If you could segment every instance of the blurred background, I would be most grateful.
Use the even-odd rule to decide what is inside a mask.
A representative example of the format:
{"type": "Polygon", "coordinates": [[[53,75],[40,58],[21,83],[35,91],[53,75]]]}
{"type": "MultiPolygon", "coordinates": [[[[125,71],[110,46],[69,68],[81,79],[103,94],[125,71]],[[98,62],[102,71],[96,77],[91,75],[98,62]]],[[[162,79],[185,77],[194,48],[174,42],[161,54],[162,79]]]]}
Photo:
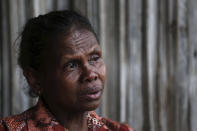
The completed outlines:
{"type": "Polygon", "coordinates": [[[27,85],[17,64],[17,47],[20,40],[20,34],[23,29],[24,25],[29,18],[55,10],[72,9],[80,12],[89,18],[100,39],[103,54],[107,68],[107,80],[102,102],[97,112],[101,115],[122,122],[128,123],[138,131],[197,131],[197,37],[197,0],[0,0],[0,117],[2,117],[21,112],[33,105],[37,101],[27,96],[27,85]]]}

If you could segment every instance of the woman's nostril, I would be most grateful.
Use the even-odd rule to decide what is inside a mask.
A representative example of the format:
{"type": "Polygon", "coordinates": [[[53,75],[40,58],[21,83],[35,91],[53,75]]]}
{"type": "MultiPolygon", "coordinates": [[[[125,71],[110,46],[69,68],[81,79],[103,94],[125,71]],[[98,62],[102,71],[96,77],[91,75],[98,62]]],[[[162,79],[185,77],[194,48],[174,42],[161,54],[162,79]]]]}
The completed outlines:
{"type": "Polygon", "coordinates": [[[92,77],[89,77],[85,79],[85,82],[90,82],[95,81],[99,78],[96,76],[92,77]]]}
{"type": "Polygon", "coordinates": [[[89,79],[84,80],[87,82],[91,82],[91,80],[89,79]]]}
{"type": "Polygon", "coordinates": [[[96,76],[94,80],[97,80],[97,78],[96,76]]]}

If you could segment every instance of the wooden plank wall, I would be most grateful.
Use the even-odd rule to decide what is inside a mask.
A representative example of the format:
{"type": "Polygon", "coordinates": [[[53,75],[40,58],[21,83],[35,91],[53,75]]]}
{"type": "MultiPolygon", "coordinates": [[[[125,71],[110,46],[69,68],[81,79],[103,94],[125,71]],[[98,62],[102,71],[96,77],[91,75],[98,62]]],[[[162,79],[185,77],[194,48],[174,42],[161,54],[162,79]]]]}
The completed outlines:
{"type": "Polygon", "coordinates": [[[23,111],[34,104],[36,100],[27,96],[27,85],[17,64],[16,58],[17,52],[17,44],[20,40],[19,36],[27,19],[31,17],[46,13],[53,10],[72,9],[79,11],[89,18],[99,36],[104,58],[107,68],[107,79],[104,93],[101,105],[97,111],[103,116],[122,122],[127,122],[138,131],[197,131],[197,45],[197,0],[101,0],[27,0],[1,0],[0,3],[0,89],[0,116],[7,116],[11,114],[15,114],[23,111]]]}

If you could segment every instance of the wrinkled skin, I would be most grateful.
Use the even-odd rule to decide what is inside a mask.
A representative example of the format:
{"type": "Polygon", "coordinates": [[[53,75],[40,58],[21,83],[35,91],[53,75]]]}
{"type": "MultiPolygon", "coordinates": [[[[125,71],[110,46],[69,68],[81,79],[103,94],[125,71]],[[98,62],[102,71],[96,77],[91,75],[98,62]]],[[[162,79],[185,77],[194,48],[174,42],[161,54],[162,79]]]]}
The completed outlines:
{"type": "Polygon", "coordinates": [[[68,35],[64,37],[62,41],[55,44],[50,48],[46,54],[49,55],[45,62],[45,72],[43,76],[42,84],[43,90],[42,89],[43,96],[47,103],[50,105],[60,106],[63,109],[74,111],[88,111],[93,110],[97,108],[100,100],[100,98],[95,100],[86,100],[85,98],[81,98],[81,93],[86,92],[95,88],[96,89],[103,91],[105,78],[105,66],[101,55],[102,55],[101,49],[94,35],[88,31],[83,30],[79,31],[73,31],[68,35]]]}
{"type": "Polygon", "coordinates": [[[55,44],[50,48],[46,54],[50,56],[45,61],[45,69],[41,86],[44,87],[42,91],[44,99],[46,100],[49,105],[59,106],[63,109],[74,111],[88,111],[96,109],[99,103],[100,99],[90,100],[86,100],[85,98],[81,98],[82,93],[88,92],[90,90],[96,89],[103,91],[105,78],[105,66],[101,55],[102,55],[101,49],[94,35],[90,32],[85,30],[79,31],[73,31],[68,35],[64,37],[62,41],[55,44]]]}
{"type": "Polygon", "coordinates": [[[40,92],[40,95],[48,106],[50,110],[55,116],[60,123],[66,127],[72,130],[87,130],[85,117],[88,111],[96,109],[98,107],[102,93],[104,88],[105,76],[105,67],[104,62],[102,58],[102,54],[101,49],[94,35],[90,32],[86,30],[72,30],[64,36],[59,38],[55,43],[49,44],[49,47],[45,50],[44,54],[44,58],[45,58],[41,67],[41,71],[37,72],[30,70],[24,70],[24,74],[26,77],[30,85],[35,91],[40,92]]]}

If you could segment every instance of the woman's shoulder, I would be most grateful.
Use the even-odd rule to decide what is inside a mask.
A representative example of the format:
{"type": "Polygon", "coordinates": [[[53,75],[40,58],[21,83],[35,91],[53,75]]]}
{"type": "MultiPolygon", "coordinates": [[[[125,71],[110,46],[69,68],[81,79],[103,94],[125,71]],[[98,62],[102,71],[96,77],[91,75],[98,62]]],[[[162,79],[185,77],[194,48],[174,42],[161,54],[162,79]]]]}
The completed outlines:
{"type": "Polygon", "coordinates": [[[102,118],[103,123],[105,123],[105,125],[109,128],[113,130],[126,131],[135,131],[135,130],[131,128],[128,124],[120,123],[116,121],[114,121],[110,119],[106,118],[102,118]]]}
{"type": "Polygon", "coordinates": [[[135,131],[135,130],[131,128],[128,124],[119,123],[119,122],[106,118],[103,117],[99,117],[96,113],[92,111],[90,114],[93,120],[92,124],[93,123],[97,124],[96,123],[99,125],[103,125],[102,126],[101,130],[102,128],[105,129],[109,129],[113,131],[113,130],[124,131],[135,131]]]}
{"type": "Polygon", "coordinates": [[[0,131],[10,129],[15,129],[16,130],[22,127],[23,127],[24,120],[21,119],[21,115],[14,115],[12,116],[11,116],[3,118],[0,119],[0,131]]]}
{"type": "Polygon", "coordinates": [[[30,114],[31,110],[28,110],[20,114],[14,115],[8,117],[0,118],[0,131],[7,130],[11,130],[9,129],[14,130],[24,129],[26,124],[26,118],[27,120],[29,115],[30,117],[31,112],[30,114]]]}

